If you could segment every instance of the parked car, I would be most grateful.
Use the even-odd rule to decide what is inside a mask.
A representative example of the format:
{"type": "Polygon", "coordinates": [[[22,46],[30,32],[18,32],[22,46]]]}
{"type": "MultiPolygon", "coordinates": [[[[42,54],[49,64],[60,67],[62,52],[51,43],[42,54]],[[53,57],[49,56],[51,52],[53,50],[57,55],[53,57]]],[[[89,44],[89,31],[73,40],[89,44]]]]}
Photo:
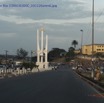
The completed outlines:
{"type": "Polygon", "coordinates": [[[58,68],[58,66],[56,65],[52,67],[52,70],[57,70],[58,68]]]}
{"type": "Polygon", "coordinates": [[[74,67],[73,65],[72,70],[76,70],[77,67],[74,67]]]}

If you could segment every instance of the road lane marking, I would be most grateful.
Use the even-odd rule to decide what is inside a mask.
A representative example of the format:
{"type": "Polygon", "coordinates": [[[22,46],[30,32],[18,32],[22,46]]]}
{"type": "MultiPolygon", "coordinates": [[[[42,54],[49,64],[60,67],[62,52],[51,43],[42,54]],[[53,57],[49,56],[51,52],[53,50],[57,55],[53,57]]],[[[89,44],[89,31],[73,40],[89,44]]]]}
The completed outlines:
{"type": "Polygon", "coordinates": [[[98,94],[92,94],[87,96],[89,96],[93,97],[104,98],[104,93],[100,93],[98,94]]]}

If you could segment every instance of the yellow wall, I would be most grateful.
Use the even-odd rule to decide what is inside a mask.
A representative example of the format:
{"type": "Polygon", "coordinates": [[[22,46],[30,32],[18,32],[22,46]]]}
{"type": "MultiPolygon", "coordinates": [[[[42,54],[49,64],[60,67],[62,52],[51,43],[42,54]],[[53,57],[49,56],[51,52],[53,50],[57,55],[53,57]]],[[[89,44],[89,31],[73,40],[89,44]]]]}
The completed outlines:
{"type": "MultiPolygon", "coordinates": [[[[91,55],[92,53],[92,45],[85,45],[83,46],[82,47],[82,54],[84,54],[91,55]]],[[[94,44],[94,53],[99,53],[97,52],[104,53],[104,44],[94,44]]]]}

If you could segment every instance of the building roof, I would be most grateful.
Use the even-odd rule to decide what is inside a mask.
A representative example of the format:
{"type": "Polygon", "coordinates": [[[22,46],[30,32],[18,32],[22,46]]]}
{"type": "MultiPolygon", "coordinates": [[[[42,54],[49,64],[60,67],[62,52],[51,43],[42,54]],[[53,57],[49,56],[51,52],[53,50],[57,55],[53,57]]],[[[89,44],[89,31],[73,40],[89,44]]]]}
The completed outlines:
{"type": "MultiPolygon", "coordinates": [[[[86,45],[82,45],[85,46],[91,46],[92,44],[88,44],[86,45]]],[[[104,45],[104,44],[93,44],[94,45],[104,45]]]]}

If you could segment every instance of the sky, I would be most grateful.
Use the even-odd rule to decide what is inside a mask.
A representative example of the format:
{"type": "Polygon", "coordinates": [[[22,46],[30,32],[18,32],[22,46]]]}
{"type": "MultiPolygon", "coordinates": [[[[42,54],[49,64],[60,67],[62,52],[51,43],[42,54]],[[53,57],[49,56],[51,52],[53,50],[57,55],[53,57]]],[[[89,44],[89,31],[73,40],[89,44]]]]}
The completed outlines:
{"type": "MultiPolygon", "coordinates": [[[[77,49],[79,49],[81,45],[81,38],[82,34],[81,29],[83,30],[83,45],[87,44],[91,44],[91,34],[92,6],[92,0],[0,0],[0,54],[4,54],[6,49],[7,50],[9,51],[8,54],[16,54],[16,50],[20,48],[22,48],[28,51],[29,53],[32,49],[32,51],[36,51],[36,35],[37,29],[44,28],[44,36],[48,34],[49,40],[49,51],[53,48],[59,48],[64,49],[67,51],[69,47],[70,47],[73,40],[77,40],[78,44],[77,49]],[[44,5],[50,5],[55,7],[30,7],[37,4],[44,5]],[[14,4],[18,5],[22,5],[25,4],[29,6],[27,7],[13,7],[14,4]],[[9,4],[13,4],[12,6],[9,4]]],[[[95,2],[95,35],[94,33],[95,38],[95,40],[94,38],[95,43],[104,44],[104,0],[94,0],[95,2]]]]}

